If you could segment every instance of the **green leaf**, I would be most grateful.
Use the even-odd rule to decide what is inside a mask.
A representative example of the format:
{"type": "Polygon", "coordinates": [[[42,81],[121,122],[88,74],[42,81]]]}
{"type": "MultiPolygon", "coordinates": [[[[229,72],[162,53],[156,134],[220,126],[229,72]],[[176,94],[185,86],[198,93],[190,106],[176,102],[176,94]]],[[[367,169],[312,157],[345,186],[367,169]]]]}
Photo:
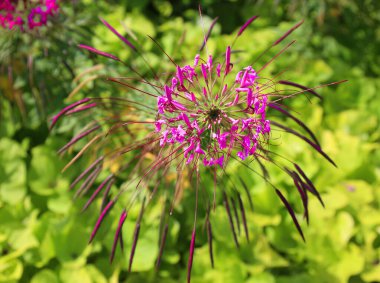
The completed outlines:
{"type": "Polygon", "coordinates": [[[275,277],[272,275],[268,273],[265,272],[263,273],[252,276],[248,281],[245,282],[250,283],[276,283],[275,277]]]}
{"type": "Polygon", "coordinates": [[[19,144],[9,139],[5,138],[0,141],[0,199],[10,204],[15,204],[21,202],[24,197],[26,193],[26,167],[24,159],[26,155],[25,149],[19,144]]]}
{"type": "Polygon", "coordinates": [[[45,146],[41,146],[33,148],[32,152],[32,156],[31,167],[29,173],[29,182],[32,190],[36,193],[40,195],[46,196],[54,194],[58,192],[67,190],[68,182],[62,180],[62,176],[60,171],[63,166],[63,162],[58,159],[55,151],[45,146]]]}
{"type": "Polygon", "coordinates": [[[23,265],[21,261],[16,259],[13,259],[13,260],[2,262],[0,266],[0,282],[11,282],[16,281],[21,278],[23,271],[23,265]]]}
{"type": "Polygon", "coordinates": [[[62,282],[67,283],[72,282],[91,283],[93,282],[90,274],[86,267],[81,267],[79,268],[63,268],[59,273],[59,277],[62,282]]]}
{"type": "Polygon", "coordinates": [[[33,283],[59,283],[59,281],[58,277],[53,271],[48,269],[44,269],[44,270],[39,271],[36,275],[35,274],[30,282],[33,283]]]}

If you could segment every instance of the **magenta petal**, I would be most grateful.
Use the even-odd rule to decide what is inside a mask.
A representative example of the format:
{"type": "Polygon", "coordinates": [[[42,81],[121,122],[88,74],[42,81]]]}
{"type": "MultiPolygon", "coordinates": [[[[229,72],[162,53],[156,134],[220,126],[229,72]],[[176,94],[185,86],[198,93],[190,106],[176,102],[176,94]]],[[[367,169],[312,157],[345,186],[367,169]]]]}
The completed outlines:
{"type": "Polygon", "coordinates": [[[221,157],[217,159],[217,163],[222,169],[223,167],[224,159],[224,155],[221,156],[221,157]]]}
{"type": "Polygon", "coordinates": [[[226,50],[226,55],[225,53],[226,59],[225,74],[226,76],[229,72],[230,70],[230,64],[231,48],[229,45],[226,50]]]}
{"type": "Polygon", "coordinates": [[[187,108],[181,104],[181,103],[174,100],[171,102],[173,105],[173,106],[180,110],[185,111],[187,111],[187,108]]]}
{"type": "Polygon", "coordinates": [[[180,66],[177,66],[177,77],[179,81],[181,86],[182,86],[184,81],[183,80],[182,70],[181,70],[180,66]]]}
{"type": "Polygon", "coordinates": [[[207,82],[208,78],[207,77],[207,65],[203,64],[201,64],[201,71],[205,81],[207,82]]]}

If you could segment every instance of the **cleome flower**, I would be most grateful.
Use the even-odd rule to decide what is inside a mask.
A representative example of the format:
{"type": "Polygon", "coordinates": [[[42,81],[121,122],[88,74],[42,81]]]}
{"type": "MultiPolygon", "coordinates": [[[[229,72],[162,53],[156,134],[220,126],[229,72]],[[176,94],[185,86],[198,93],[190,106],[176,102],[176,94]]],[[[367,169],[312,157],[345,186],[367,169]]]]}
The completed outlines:
{"type": "Polygon", "coordinates": [[[226,82],[231,76],[232,65],[230,62],[231,48],[227,47],[224,63],[214,63],[211,54],[206,61],[200,62],[200,55],[195,55],[194,65],[187,65],[183,67],[177,66],[177,72],[168,85],[164,85],[164,94],[157,98],[158,117],[155,123],[156,131],[161,135],[160,146],[164,147],[173,144],[184,147],[183,154],[187,164],[196,164],[200,163],[206,166],[218,165],[223,169],[224,162],[228,162],[229,155],[234,154],[243,160],[250,156],[255,154],[259,143],[263,143],[270,131],[270,121],[265,119],[268,99],[266,94],[261,94],[257,74],[253,68],[249,66],[238,72],[231,82],[230,88],[226,82]]]}
{"type": "MultiPolygon", "coordinates": [[[[322,149],[317,139],[310,129],[281,103],[285,99],[306,93],[322,98],[314,89],[290,81],[280,80],[276,77],[270,80],[261,78],[260,74],[265,68],[295,42],[288,43],[269,61],[261,67],[251,64],[240,69],[234,66],[234,43],[258,16],[254,16],[241,27],[231,45],[227,46],[223,54],[201,56],[216,19],[212,24],[203,41],[201,52],[185,65],[179,65],[163,50],[156,40],[152,39],[172,63],[167,78],[160,78],[139,49],[104,20],[101,19],[105,26],[148,64],[154,78],[150,80],[133,67],[114,55],[86,45],[78,46],[93,53],[125,64],[136,77],[106,79],[132,91],[127,97],[101,98],[87,97],[64,108],[52,119],[51,128],[63,117],[89,112],[90,122],[72,140],[59,150],[61,154],[82,140],[89,140],[63,170],[65,170],[93,147],[96,156],[92,162],[71,184],[72,189],[81,183],[76,193],[77,197],[92,192],[83,210],[87,209],[102,191],[103,195],[101,211],[90,238],[91,243],[105,218],[123,192],[132,189],[132,197],[121,212],[112,247],[111,260],[113,260],[118,242],[123,249],[122,228],[130,209],[137,201],[141,199],[141,211],[136,223],[130,254],[129,271],[131,269],[146,201],[150,202],[158,192],[168,198],[164,176],[174,171],[176,176],[171,202],[170,213],[180,197],[184,188],[185,179],[194,184],[195,214],[189,252],[187,281],[190,281],[195,245],[197,215],[202,208],[198,206],[198,195],[202,186],[203,176],[211,175],[214,183],[213,197],[205,200],[205,221],[212,267],[214,263],[212,244],[211,216],[220,195],[226,210],[235,245],[239,247],[236,231],[242,222],[247,240],[249,240],[245,209],[240,191],[234,183],[234,194],[230,195],[220,181],[226,174],[226,168],[232,161],[259,175],[273,188],[288,211],[300,235],[304,237],[295,213],[281,191],[272,184],[266,166],[275,165],[291,178],[301,198],[304,210],[304,216],[308,223],[308,193],[316,196],[323,205],[323,201],[314,185],[299,165],[291,162],[292,168],[282,165],[270,149],[270,144],[273,128],[292,134],[302,139],[321,155],[334,165],[336,165],[322,149]],[[301,130],[290,128],[269,118],[273,111],[295,121],[301,130]],[[107,166],[111,173],[91,192],[92,186],[107,166]],[[128,181],[122,188],[111,193],[118,176],[126,172],[122,177],[128,181]],[[122,158],[126,160],[114,170],[109,166],[122,158]],[[292,89],[285,91],[276,90],[275,85],[284,85],[292,89]],[[122,144],[111,141],[114,134],[117,138],[124,137],[122,144]],[[261,174],[251,168],[253,162],[263,170],[261,174]],[[98,118],[93,114],[104,111],[111,114],[98,118]],[[240,218],[236,208],[240,208],[240,218]]],[[[159,254],[156,263],[158,268],[163,254],[170,219],[162,216],[159,254]]],[[[274,48],[301,25],[302,20],[269,47],[274,48]]],[[[248,202],[252,205],[247,185],[239,175],[243,190],[247,193],[248,202]]],[[[167,212],[164,204],[163,213],[167,212]]]]}
{"type": "Polygon", "coordinates": [[[0,4],[0,26],[7,29],[11,30],[17,27],[22,31],[29,29],[30,30],[46,25],[49,17],[53,16],[58,13],[59,6],[56,0],[21,1],[17,0],[2,0],[0,4]]]}

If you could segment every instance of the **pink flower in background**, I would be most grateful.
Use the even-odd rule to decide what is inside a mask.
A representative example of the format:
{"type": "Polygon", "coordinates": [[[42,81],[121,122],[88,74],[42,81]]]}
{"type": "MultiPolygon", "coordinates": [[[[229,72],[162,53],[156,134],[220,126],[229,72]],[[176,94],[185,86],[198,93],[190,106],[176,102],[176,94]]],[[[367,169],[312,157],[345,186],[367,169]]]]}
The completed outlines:
{"type": "Polygon", "coordinates": [[[20,1],[2,0],[3,1],[0,5],[0,25],[4,28],[12,30],[17,27],[22,31],[29,29],[30,30],[46,25],[48,21],[48,18],[57,14],[59,7],[57,0],[24,1],[20,1]]]}

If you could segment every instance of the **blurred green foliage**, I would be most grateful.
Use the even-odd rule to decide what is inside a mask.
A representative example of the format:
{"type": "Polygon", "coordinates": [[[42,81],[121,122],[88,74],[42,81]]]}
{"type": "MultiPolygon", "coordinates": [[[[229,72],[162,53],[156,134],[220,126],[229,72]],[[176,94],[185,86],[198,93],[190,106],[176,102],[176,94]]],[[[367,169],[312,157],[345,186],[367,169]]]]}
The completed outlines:
{"type": "MultiPolygon", "coordinates": [[[[321,89],[323,102],[301,98],[290,102],[292,107],[317,135],[326,151],[338,164],[337,170],[310,152],[308,146],[297,138],[281,135],[277,152],[290,157],[303,166],[322,193],[327,208],[322,208],[316,199],[310,199],[310,226],[302,221],[307,243],[302,242],[290,218],[272,189],[256,176],[235,166],[228,168],[232,178],[243,173],[249,181],[255,211],[247,211],[251,240],[249,244],[240,234],[241,249],[237,250],[234,246],[223,206],[218,206],[211,220],[214,228],[215,269],[211,269],[205,232],[197,238],[192,282],[302,283],[307,282],[343,283],[380,282],[380,112],[379,81],[380,1],[347,0],[227,1],[206,0],[201,2],[206,27],[216,15],[220,17],[208,44],[210,51],[221,52],[232,38],[229,33],[235,31],[252,15],[260,14],[260,19],[247,29],[238,44],[245,62],[253,60],[296,21],[305,18],[305,24],[291,36],[297,40],[297,44],[266,71],[268,78],[288,67],[285,78],[310,86],[346,79],[347,83],[321,89]]],[[[93,245],[87,245],[89,235],[96,220],[100,202],[83,214],[79,210],[85,199],[72,200],[73,194],[68,188],[70,181],[83,164],[79,163],[65,175],[60,172],[67,160],[57,158],[56,150],[72,136],[66,131],[75,125],[75,119],[68,124],[62,125],[54,136],[49,136],[46,119],[64,105],[64,99],[78,84],[73,78],[95,64],[107,61],[87,54],[75,47],[79,43],[87,44],[129,60],[138,67],[145,64],[134,57],[95,17],[102,16],[120,31],[127,25],[144,49],[154,69],[165,63],[161,52],[145,35],[156,37],[167,52],[179,60],[197,52],[202,39],[202,28],[197,6],[193,1],[140,0],[108,1],[86,1],[63,3],[61,18],[40,38],[25,38],[1,31],[0,48],[0,282],[185,282],[186,265],[193,218],[193,190],[187,190],[182,202],[172,216],[168,239],[160,271],[154,272],[154,266],[158,251],[158,227],[161,210],[157,204],[150,207],[143,221],[132,274],[126,272],[129,252],[117,252],[115,261],[111,266],[108,261],[113,235],[117,215],[111,212],[93,245]],[[8,69],[11,65],[14,73],[10,86],[8,69]],[[34,68],[27,67],[31,56],[34,62],[34,68]],[[181,45],[177,44],[185,30],[186,34],[181,45]],[[43,97],[41,104],[37,96],[43,97]]],[[[104,82],[91,80],[73,95],[75,99],[90,95],[125,95],[120,89],[110,88],[104,82]]],[[[296,211],[302,210],[292,183],[270,168],[276,187],[284,188],[296,211]]],[[[124,226],[126,251],[131,246],[134,223],[139,214],[137,209],[129,214],[124,226]]],[[[128,70],[106,63],[109,67],[103,67],[98,74],[107,74],[112,71],[128,75],[128,70]]],[[[258,64],[264,63],[275,54],[270,52],[258,64]]]]}

